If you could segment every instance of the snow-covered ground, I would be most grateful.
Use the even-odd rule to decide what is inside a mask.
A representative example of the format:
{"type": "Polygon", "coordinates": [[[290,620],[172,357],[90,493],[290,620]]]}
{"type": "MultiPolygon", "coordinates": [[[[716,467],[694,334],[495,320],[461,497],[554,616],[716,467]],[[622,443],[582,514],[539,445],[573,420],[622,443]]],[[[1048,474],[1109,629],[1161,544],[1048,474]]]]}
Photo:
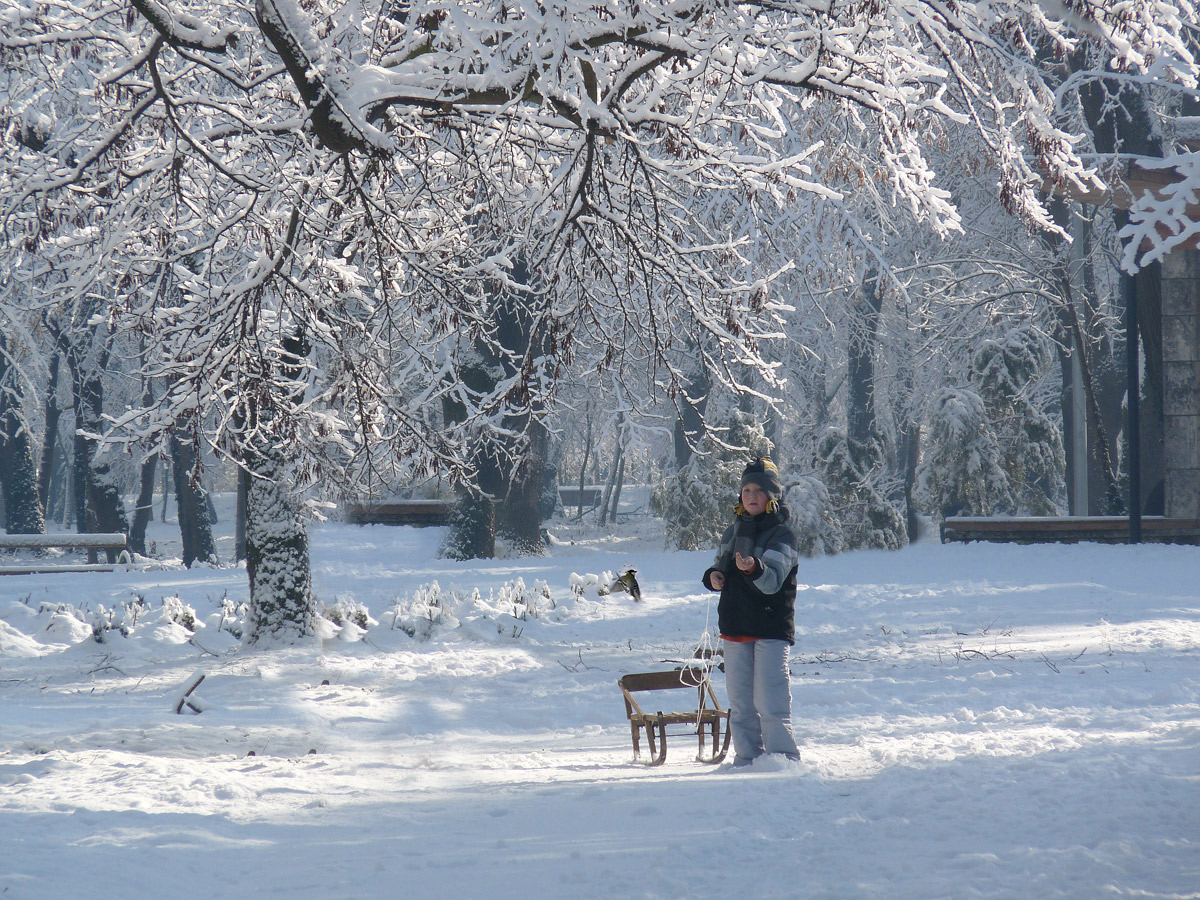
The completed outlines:
{"type": "MultiPolygon", "coordinates": [[[[715,627],[715,604],[697,582],[708,553],[665,553],[654,520],[636,516],[616,540],[556,529],[560,541],[549,558],[450,563],[435,557],[442,530],[324,525],[312,529],[315,582],[322,602],[349,615],[309,646],[267,651],[241,649],[232,633],[248,589],[243,569],[173,567],[103,574],[0,578],[0,898],[581,898],[914,898],[1198,898],[1200,884],[1200,549],[1179,547],[920,545],[898,553],[859,553],[802,562],[793,669],[794,715],[802,762],[761,761],[747,770],[695,763],[692,739],[677,738],[663,768],[635,765],[616,679],[624,672],[672,668],[715,627]],[[637,568],[644,599],[572,593],[571,584],[629,563],[637,568]],[[193,695],[200,714],[174,712],[185,685],[198,672],[207,676],[193,695]],[[350,620],[369,610],[366,632],[350,620]]],[[[170,527],[159,524],[159,550],[170,550],[170,527]]]]}

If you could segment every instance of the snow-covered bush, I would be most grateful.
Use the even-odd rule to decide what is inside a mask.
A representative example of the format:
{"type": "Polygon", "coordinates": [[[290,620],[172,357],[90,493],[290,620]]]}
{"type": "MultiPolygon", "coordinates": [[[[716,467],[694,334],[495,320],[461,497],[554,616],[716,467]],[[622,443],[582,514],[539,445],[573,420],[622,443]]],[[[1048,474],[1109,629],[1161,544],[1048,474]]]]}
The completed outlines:
{"type": "Polygon", "coordinates": [[[532,587],[527,587],[522,578],[518,577],[515,581],[503,584],[497,593],[496,601],[501,610],[508,612],[515,618],[522,621],[532,618],[538,618],[543,609],[551,609],[555,606],[548,584],[542,580],[535,581],[532,587]]]}
{"type": "Polygon", "coordinates": [[[983,341],[972,356],[971,374],[996,436],[998,450],[997,463],[1005,472],[1012,495],[1012,512],[1039,515],[1055,514],[1064,490],[1065,456],[1061,431],[1032,401],[1033,389],[1038,379],[1052,366],[1053,352],[1047,338],[1033,328],[1023,325],[1008,330],[1000,339],[983,341]]]}
{"type": "Polygon", "coordinates": [[[244,601],[237,603],[224,594],[221,601],[221,607],[216,620],[216,629],[219,632],[223,631],[240,641],[244,635],[245,621],[248,611],[248,604],[244,601]]]}
{"type": "Polygon", "coordinates": [[[829,491],[820,479],[812,475],[798,477],[786,490],[785,501],[791,515],[791,527],[797,539],[798,549],[802,556],[811,557],[836,554],[844,548],[844,537],[839,523],[834,516],[829,491]]]}
{"type": "Polygon", "coordinates": [[[342,627],[349,623],[365,631],[371,626],[378,623],[372,619],[367,608],[361,603],[356,600],[351,593],[338,594],[335,601],[332,605],[322,605],[321,616],[336,626],[342,627]]]}
{"type": "Polygon", "coordinates": [[[718,446],[711,438],[702,439],[700,448],[683,468],[666,477],[653,491],[650,503],[652,511],[664,520],[668,544],[682,550],[706,549],[716,545],[732,517],[732,510],[738,500],[741,472],[752,458],[771,454],[772,446],[761,424],[745,413],[734,409],[724,441],[730,446],[747,448],[740,452],[718,446]]]}
{"type": "Polygon", "coordinates": [[[458,605],[455,599],[444,596],[438,581],[420,586],[411,595],[400,595],[393,601],[391,609],[391,628],[400,630],[417,640],[428,640],[437,627],[457,627],[458,621],[447,607],[446,599],[452,599],[452,605],[458,605]]]}
{"type": "Polygon", "coordinates": [[[1001,465],[1001,452],[981,398],[971,390],[948,388],[939,392],[930,405],[925,428],[925,450],[917,469],[915,493],[924,508],[938,511],[942,517],[961,514],[986,515],[1009,511],[1014,502],[1008,477],[1001,465]]]}
{"type": "Polygon", "coordinates": [[[875,444],[859,449],[859,456],[875,463],[864,467],[855,462],[846,433],[841,428],[828,428],[821,438],[817,447],[818,467],[827,489],[832,512],[840,524],[845,549],[898,549],[909,543],[904,515],[887,499],[883,485],[877,485],[876,480],[883,470],[881,449],[875,444]]]}
{"type": "Polygon", "coordinates": [[[430,640],[437,632],[453,630],[471,622],[487,621],[495,623],[495,632],[504,633],[511,628],[514,638],[521,633],[517,623],[539,618],[544,611],[555,607],[548,584],[540,579],[529,586],[519,577],[484,596],[477,587],[467,591],[453,588],[445,591],[437,581],[419,587],[410,595],[400,595],[392,602],[390,628],[400,630],[417,640],[430,640]]]}
{"type": "Polygon", "coordinates": [[[164,619],[176,623],[189,632],[195,632],[198,626],[195,610],[176,595],[162,598],[162,614],[164,619]]]}
{"type": "Polygon", "coordinates": [[[129,637],[139,620],[150,607],[142,597],[136,597],[131,601],[124,601],[109,608],[100,603],[92,613],[90,619],[93,639],[98,643],[106,643],[114,632],[123,637],[129,637]]]}
{"type": "Polygon", "coordinates": [[[361,640],[370,627],[379,623],[370,616],[368,609],[354,598],[351,593],[338,594],[334,604],[321,604],[317,626],[317,633],[326,638],[334,638],[350,642],[361,640]]]}

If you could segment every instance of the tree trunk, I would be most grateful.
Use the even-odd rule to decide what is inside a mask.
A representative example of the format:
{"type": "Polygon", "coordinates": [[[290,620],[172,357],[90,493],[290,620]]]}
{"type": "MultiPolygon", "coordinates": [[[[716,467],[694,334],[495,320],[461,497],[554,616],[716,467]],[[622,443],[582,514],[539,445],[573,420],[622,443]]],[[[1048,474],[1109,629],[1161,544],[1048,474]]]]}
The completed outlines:
{"type": "Polygon", "coordinates": [[[8,361],[6,342],[0,334],[0,487],[3,493],[5,526],[8,534],[40,534],[44,532],[44,515],[38,493],[38,482],[32,439],[23,415],[16,374],[8,361]]]}
{"type": "MultiPolygon", "coordinates": [[[[129,535],[129,545],[132,552],[145,556],[147,552],[145,536],[147,527],[152,518],[152,514],[154,483],[158,454],[154,452],[143,461],[140,469],[139,490],[129,535]]],[[[150,381],[147,379],[144,384],[142,407],[149,407],[153,401],[153,392],[150,381]]]]}
{"type": "Polygon", "coordinates": [[[6,530],[10,534],[40,534],[44,532],[44,517],[39,499],[32,440],[15,404],[0,402],[0,482],[2,482],[6,530]]]}
{"type": "Polygon", "coordinates": [[[44,512],[48,515],[50,504],[50,486],[54,469],[61,413],[57,400],[57,390],[60,367],[60,355],[54,352],[51,359],[49,381],[44,406],[44,429],[41,458],[38,476],[38,491],[44,512]]]}
{"type": "Polygon", "coordinates": [[[593,418],[592,405],[589,400],[586,409],[586,431],[584,439],[584,449],[579,478],[578,510],[575,516],[576,520],[582,520],[584,509],[584,504],[586,473],[589,457],[593,448],[593,418]]]}
{"type": "Polygon", "coordinates": [[[47,519],[65,527],[69,527],[70,493],[69,461],[60,439],[54,443],[51,458],[51,472],[48,491],[47,519]]]}
{"type": "Polygon", "coordinates": [[[543,507],[542,496],[545,485],[545,459],[547,450],[548,436],[543,426],[536,422],[528,426],[527,444],[519,454],[507,483],[496,528],[509,540],[514,551],[521,555],[536,555],[544,552],[545,546],[540,529],[543,507]]]}
{"type": "Polygon", "coordinates": [[[178,436],[181,429],[186,435],[189,430],[186,422],[180,422],[170,436],[170,448],[184,565],[189,568],[196,560],[215,564],[217,560],[206,493],[200,482],[197,466],[197,456],[194,443],[189,440],[180,440],[178,436]]]}
{"type": "Polygon", "coordinates": [[[681,470],[690,462],[696,444],[702,436],[704,428],[703,421],[711,389],[711,383],[707,370],[701,367],[688,380],[684,387],[684,391],[676,396],[677,417],[673,428],[674,452],[676,469],[681,470]]]}
{"type": "Polygon", "coordinates": [[[900,441],[903,456],[902,461],[904,477],[903,491],[905,504],[906,532],[910,544],[918,541],[920,534],[920,522],[913,495],[915,490],[921,443],[921,429],[918,422],[908,421],[901,430],[900,441]]]}
{"type": "MultiPolygon", "coordinates": [[[[1082,461],[1088,468],[1088,510],[1081,510],[1082,514],[1116,515],[1121,512],[1121,501],[1117,485],[1117,472],[1103,412],[1098,397],[1093,365],[1088,352],[1089,341],[1076,307],[1076,293],[1071,278],[1069,262],[1062,240],[1055,235],[1046,235],[1047,244],[1053,254],[1050,273],[1058,300],[1054,310],[1058,331],[1056,338],[1061,346],[1073,348],[1079,359],[1079,370],[1086,402],[1088,446],[1096,449],[1089,460],[1082,461]]],[[[1059,226],[1069,229],[1071,218],[1066,201],[1059,197],[1051,197],[1047,205],[1059,226]]],[[[1071,356],[1060,350],[1060,361],[1062,365],[1064,393],[1073,377],[1070,373],[1071,356]]],[[[1079,463],[1072,452],[1071,476],[1079,463]]]]}
{"type": "MultiPolygon", "coordinates": [[[[97,456],[98,442],[95,438],[83,438],[82,445],[84,456],[84,476],[89,525],[92,531],[110,533],[128,533],[128,522],[112,467],[106,459],[97,456]]],[[[99,433],[103,426],[103,389],[99,372],[90,372],[83,383],[83,426],[89,433],[99,433]]],[[[107,551],[110,562],[115,561],[115,552],[107,551]]]]}
{"type": "Polygon", "coordinates": [[[240,562],[246,558],[246,529],[247,513],[248,475],[244,469],[239,468],[237,476],[235,526],[235,545],[234,550],[236,562],[240,562]]]}
{"type": "MultiPolygon", "coordinates": [[[[248,617],[247,642],[293,642],[312,634],[315,612],[307,531],[299,504],[290,490],[291,482],[286,463],[286,446],[279,436],[278,413],[269,398],[252,407],[248,422],[241,423],[240,431],[248,436],[240,449],[240,461],[248,475],[246,506],[246,565],[250,587],[250,607],[248,617]]],[[[294,398],[303,393],[302,362],[312,348],[301,330],[283,339],[280,372],[294,398]]],[[[264,383],[278,385],[269,372],[260,373],[264,383]]]]}
{"type": "MultiPolygon", "coordinates": [[[[482,437],[474,455],[477,477],[475,487],[469,488],[464,513],[483,509],[471,495],[476,490],[502,504],[493,518],[466,515],[456,518],[452,528],[485,526],[490,520],[518,553],[540,553],[545,549],[540,530],[545,458],[548,436],[540,420],[541,406],[533,401],[527,408],[502,418],[502,432],[482,437]]],[[[545,340],[544,323],[534,307],[534,292],[498,287],[490,313],[495,329],[491,341],[476,341],[477,363],[461,368],[457,377],[478,396],[490,396],[503,378],[523,377],[525,368],[518,369],[519,362],[540,357],[545,340]]],[[[447,553],[462,553],[466,547],[487,545],[474,534],[452,535],[447,544],[447,553]]],[[[519,284],[532,284],[532,275],[520,260],[512,269],[512,279],[519,284]]],[[[466,410],[448,401],[442,409],[448,421],[465,421],[466,410]]],[[[521,395],[524,384],[512,388],[513,396],[521,395]]]]}
{"type": "MultiPolygon", "coordinates": [[[[1103,157],[1119,152],[1160,158],[1164,155],[1163,132],[1158,126],[1148,86],[1114,80],[1088,80],[1079,93],[1082,110],[1092,132],[1095,149],[1103,157]]],[[[1141,494],[1147,503],[1155,503],[1162,494],[1156,487],[1162,483],[1165,466],[1163,459],[1162,348],[1161,299],[1149,285],[1160,279],[1158,263],[1153,271],[1143,270],[1137,278],[1137,295],[1139,302],[1139,327],[1145,359],[1144,373],[1150,384],[1144,384],[1149,408],[1142,411],[1140,435],[1143,485],[1149,488],[1141,494]]],[[[1090,66],[1085,44],[1068,58],[1073,71],[1078,71],[1090,66]]],[[[1117,209],[1114,213],[1114,224],[1119,229],[1128,223],[1128,213],[1117,209]]],[[[1109,503],[1111,513],[1125,505],[1123,501],[1109,503]]],[[[1127,353],[1138,353],[1137,347],[1125,349],[1127,353]]]]}
{"type": "MultiPolygon", "coordinates": [[[[51,329],[68,366],[71,378],[75,428],[73,471],[73,488],[75,493],[76,527],[81,532],[95,532],[128,533],[128,522],[115,476],[109,463],[97,455],[98,439],[89,435],[100,434],[103,429],[103,409],[104,399],[102,375],[107,363],[109,351],[106,345],[94,361],[85,361],[79,347],[66,332],[51,324],[51,329]]],[[[116,553],[107,550],[109,562],[115,561],[116,553]]],[[[89,340],[98,341],[98,334],[94,329],[89,340]]],[[[89,560],[94,560],[95,551],[89,553],[89,560]]]]}
{"type": "Polygon", "coordinates": [[[293,642],[312,633],[315,601],[312,594],[308,537],[298,504],[288,489],[283,447],[266,445],[261,436],[244,450],[244,462],[250,475],[247,497],[246,564],[250,588],[247,642],[293,642]]]}
{"type": "Polygon", "coordinates": [[[625,469],[626,457],[622,452],[620,459],[611,502],[611,510],[610,517],[613,524],[617,525],[617,515],[625,474],[625,469]]]}
{"type": "Polygon", "coordinates": [[[603,494],[601,514],[599,525],[604,528],[608,525],[611,501],[623,455],[624,422],[622,413],[622,421],[618,427],[614,454],[603,494]]]}
{"type": "Polygon", "coordinates": [[[495,538],[496,534],[495,503],[488,497],[476,490],[465,490],[460,497],[452,514],[450,536],[443,552],[447,558],[464,560],[494,558],[496,553],[495,538]]]}
{"type": "Polygon", "coordinates": [[[154,484],[158,455],[155,453],[146,458],[142,464],[140,472],[140,487],[129,535],[129,544],[131,551],[143,556],[148,556],[145,537],[148,524],[152,518],[154,484]]]}
{"type": "Polygon", "coordinates": [[[874,455],[869,448],[877,441],[877,431],[874,386],[875,372],[874,365],[883,296],[877,271],[870,269],[865,275],[861,289],[854,305],[854,317],[851,327],[848,358],[847,438],[851,458],[857,468],[865,474],[871,469],[875,462],[874,455]]]}

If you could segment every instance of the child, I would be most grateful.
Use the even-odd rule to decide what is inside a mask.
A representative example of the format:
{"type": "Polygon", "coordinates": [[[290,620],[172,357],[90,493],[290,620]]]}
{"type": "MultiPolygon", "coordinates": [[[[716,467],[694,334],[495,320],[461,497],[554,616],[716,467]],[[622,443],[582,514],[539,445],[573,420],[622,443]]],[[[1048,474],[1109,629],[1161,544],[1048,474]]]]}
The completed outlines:
{"type": "Polygon", "coordinates": [[[719,591],[719,627],[724,644],[725,673],[730,706],[735,765],[747,765],[763,753],[780,753],[791,759],[800,758],[790,723],[789,647],[794,643],[794,610],[798,553],[786,506],[782,504],[782,485],[777,466],[764,456],[751,462],[742,473],[740,498],[735,522],[725,531],[713,565],[704,573],[703,582],[710,590],[719,591]]]}

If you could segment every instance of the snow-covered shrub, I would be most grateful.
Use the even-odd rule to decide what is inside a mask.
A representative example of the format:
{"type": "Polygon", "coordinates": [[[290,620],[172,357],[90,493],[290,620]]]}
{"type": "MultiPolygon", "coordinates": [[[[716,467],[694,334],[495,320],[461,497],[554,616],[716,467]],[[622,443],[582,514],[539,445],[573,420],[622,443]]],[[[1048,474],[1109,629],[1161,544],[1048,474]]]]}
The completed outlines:
{"type": "Polygon", "coordinates": [[[740,476],[747,463],[755,457],[771,454],[772,445],[761,425],[747,414],[734,410],[724,442],[732,446],[746,447],[746,451],[734,451],[719,447],[707,436],[686,466],[665,478],[652,493],[650,503],[652,511],[664,520],[668,544],[682,550],[706,549],[715,546],[732,518],[732,510],[738,501],[740,476]]]}
{"type": "Polygon", "coordinates": [[[591,594],[601,597],[609,594],[616,577],[612,571],[604,570],[599,573],[578,573],[572,572],[569,577],[570,588],[576,597],[580,597],[591,594]]]}
{"type": "Polygon", "coordinates": [[[333,604],[322,604],[317,619],[317,633],[325,638],[336,638],[343,641],[350,642],[361,640],[370,627],[379,623],[370,616],[368,609],[349,593],[345,593],[338,595],[333,604]]]}
{"type": "Polygon", "coordinates": [[[227,594],[222,597],[220,611],[216,626],[217,632],[224,631],[240,641],[244,635],[245,620],[248,610],[248,605],[245,601],[238,603],[230,599],[227,594]]]}
{"type": "Polygon", "coordinates": [[[454,628],[459,624],[450,607],[457,607],[459,600],[453,593],[444,594],[438,582],[418,587],[411,596],[405,595],[398,596],[393,602],[391,628],[403,631],[417,640],[428,640],[437,628],[454,628]]]}
{"type": "Polygon", "coordinates": [[[834,515],[829,492],[824,483],[816,476],[799,476],[788,487],[784,498],[791,515],[791,527],[797,539],[798,549],[802,556],[811,557],[836,554],[844,548],[844,537],[839,523],[834,515]]]}
{"type": "MultiPolygon", "coordinates": [[[[410,595],[400,595],[392,602],[390,627],[402,631],[417,640],[430,640],[437,632],[452,630],[472,622],[494,622],[496,632],[503,633],[517,623],[539,618],[544,611],[555,607],[549,586],[540,579],[528,587],[520,577],[493,590],[489,589],[486,598],[477,587],[467,591],[456,589],[445,590],[436,581],[418,588],[410,595]]],[[[513,631],[513,637],[520,635],[520,628],[513,631]]]]}
{"type": "Polygon", "coordinates": [[[817,454],[821,476],[827,488],[832,512],[840,524],[845,549],[898,549],[909,543],[904,515],[888,500],[883,486],[875,482],[883,473],[881,448],[875,444],[859,449],[859,457],[873,464],[865,466],[856,463],[845,432],[838,428],[828,428],[818,443],[817,454]]]}
{"type": "Polygon", "coordinates": [[[342,627],[349,623],[364,631],[378,623],[370,617],[369,610],[350,593],[338,594],[332,606],[323,604],[320,612],[321,616],[337,627],[342,627]]]}
{"type": "Polygon", "coordinates": [[[98,643],[105,643],[114,632],[128,638],[140,618],[149,608],[143,598],[138,597],[131,601],[124,601],[110,609],[100,603],[92,613],[90,619],[93,639],[98,643]]]}
{"type": "Polygon", "coordinates": [[[38,616],[47,616],[47,622],[42,630],[47,634],[63,639],[73,644],[84,640],[89,636],[95,637],[95,632],[92,626],[91,617],[79,608],[67,603],[52,603],[44,602],[39,605],[38,616]]]}
{"type": "Polygon", "coordinates": [[[941,390],[930,405],[925,428],[925,449],[917,469],[915,495],[924,508],[939,511],[942,516],[964,514],[985,516],[1012,510],[1014,500],[1008,477],[1001,465],[1001,452],[981,398],[971,390],[949,388],[941,390]]]}
{"type": "Polygon", "coordinates": [[[543,608],[553,609],[555,605],[548,585],[544,580],[537,580],[531,587],[527,587],[522,578],[518,577],[514,582],[506,582],[498,591],[497,600],[500,606],[506,610],[511,606],[511,613],[514,618],[524,621],[530,618],[538,618],[543,608]]]}
{"type": "Polygon", "coordinates": [[[998,448],[997,465],[1005,471],[1012,496],[1011,512],[1038,515],[1056,514],[1064,491],[1065,455],[1061,430],[1033,401],[1034,386],[1053,363],[1053,350],[1047,338],[1029,326],[1023,325],[1008,330],[999,340],[984,340],[972,356],[971,374],[994,431],[998,448]]]}
{"type": "Polygon", "coordinates": [[[163,618],[179,625],[189,632],[195,632],[197,628],[196,614],[194,609],[177,596],[163,597],[162,606],[163,618]]]}

